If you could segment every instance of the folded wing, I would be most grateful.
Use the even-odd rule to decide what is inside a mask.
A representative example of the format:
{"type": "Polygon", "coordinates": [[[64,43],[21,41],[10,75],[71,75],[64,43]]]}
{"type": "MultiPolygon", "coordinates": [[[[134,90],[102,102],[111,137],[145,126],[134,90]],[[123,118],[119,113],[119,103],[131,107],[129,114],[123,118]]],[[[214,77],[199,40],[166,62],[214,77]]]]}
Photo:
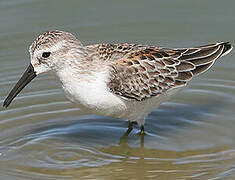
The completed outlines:
{"type": "Polygon", "coordinates": [[[210,68],[214,64],[215,60],[222,56],[227,54],[231,51],[232,47],[229,42],[222,42],[193,48],[171,49],[166,48],[146,47],[146,49],[135,52],[120,60],[115,62],[112,66],[111,78],[108,86],[112,92],[123,97],[140,101],[150,97],[159,95],[167,91],[167,90],[184,86],[195,76],[204,72],[210,68]]]}

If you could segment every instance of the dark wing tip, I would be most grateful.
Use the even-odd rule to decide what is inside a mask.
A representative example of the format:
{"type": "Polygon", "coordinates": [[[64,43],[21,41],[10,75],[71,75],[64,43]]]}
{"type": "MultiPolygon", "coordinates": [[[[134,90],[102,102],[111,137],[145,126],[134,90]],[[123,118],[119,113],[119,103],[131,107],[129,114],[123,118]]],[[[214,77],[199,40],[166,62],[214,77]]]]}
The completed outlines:
{"type": "Polygon", "coordinates": [[[216,43],[202,46],[195,48],[190,48],[182,54],[182,55],[179,59],[181,63],[177,66],[178,71],[190,71],[194,74],[192,75],[198,75],[208,70],[213,64],[217,59],[228,54],[233,48],[233,47],[230,42],[219,42],[221,43],[216,43]],[[187,66],[183,64],[185,62],[190,63],[194,65],[195,67],[194,69],[192,66],[192,69],[188,68],[191,66],[187,66]]]}
{"type": "Polygon", "coordinates": [[[232,44],[229,42],[223,42],[219,44],[224,46],[224,48],[221,56],[227,55],[233,48],[232,44]]]}

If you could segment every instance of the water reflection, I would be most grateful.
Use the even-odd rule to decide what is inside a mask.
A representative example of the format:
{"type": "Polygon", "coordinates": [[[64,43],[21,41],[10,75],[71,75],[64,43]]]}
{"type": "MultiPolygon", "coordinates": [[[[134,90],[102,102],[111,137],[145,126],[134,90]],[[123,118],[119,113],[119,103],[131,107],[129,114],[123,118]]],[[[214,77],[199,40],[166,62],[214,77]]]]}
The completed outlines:
{"type": "Polygon", "coordinates": [[[234,123],[231,109],[235,102],[232,95],[234,91],[233,81],[226,81],[226,85],[221,87],[219,80],[216,88],[216,81],[211,88],[207,81],[203,80],[178,94],[179,98],[174,98],[169,102],[163,104],[160,108],[153,111],[147,119],[145,129],[147,134],[143,136],[137,135],[139,128],[136,124],[129,137],[121,138],[127,128],[128,123],[122,120],[85,114],[68,102],[57,97],[61,92],[56,89],[23,95],[23,99],[32,98],[37,95],[39,99],[38,105],[31,102],[26,101],[22,107],[18,105],[12,109],[0,111],[1,123],[0,153],[1,170],[5,169],[4,163],[11,169],[7,175],[12,176],[17,176],[21,175],[22,179],[28,177],[53,178],[62,178],[87,177],[92,178],[105,176],[109,178],[113,177],[132,178],[136,177],[161,178],[171,178],[176,177],[183,178],[208,178],[211,173],[220,177],[233,174],[232,166],[234,159],[234,150],[229,146],[235,137],[232,130],[234,123]],[[50,96],[58,101],[49,103],[40,103],[50,96]],[[226,93],[219,91],[220,88],[227,89],[226,93]],[[226,118],[220,115],[227,113],[226,118]],[[111,171],[108,175],[106,170],[111,171]]]}
{"type": "MultiPolygon", "coordinates": [[[[127,122],[111,118],[89,115],[79,110],[63,96],[58,83],[51,76],[43,75],[29,85],[14,102],[9,109],[0,108],[0,169],[1,179],[97,179],[234,179],[235,145],[234,121],[235,113],[235,83],[234,74],[235,62],[232,53],[218,61],[211,71],[194,80],[188,88],[180,92],[169,101],[151,113],[147,119],[145,128],[147,135],[142,139],[137,134],[140,128],[135,126],[133,131],[127,138],[121,139],[127,128],[127,122]]],[[[133,42],[170,47],[188,47],[218,41],[234,41],[234,0],[206,2],[202,0],[195,1],[151,1],[147,3],[143,1],[108,1],[104,0],[96,1],[72,1],[65,4],[62,0],[46,2],[41,0],[14,0],[10,1],[2,0],[0,4],[0,41],[1,70],[0,85],[0,101],[2,105],[4,99],[11,88],[16,82],[26,67],[28,58],[27,47],[36,36],[49,29],[56,29],[65,30],[76,34],[86,44],[105,42],[133,42]]]]}

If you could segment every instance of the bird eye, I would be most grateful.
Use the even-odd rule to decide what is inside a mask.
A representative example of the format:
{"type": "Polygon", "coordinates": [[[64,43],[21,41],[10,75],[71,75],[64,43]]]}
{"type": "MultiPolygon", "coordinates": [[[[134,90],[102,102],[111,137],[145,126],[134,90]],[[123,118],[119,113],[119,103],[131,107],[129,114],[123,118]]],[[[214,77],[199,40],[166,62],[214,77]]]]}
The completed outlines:
{"type": "Polygon", "coordinates": [[[42,57],[44,58],[48,58],[50,56],[51,52],[43,52],[42,57]]]}

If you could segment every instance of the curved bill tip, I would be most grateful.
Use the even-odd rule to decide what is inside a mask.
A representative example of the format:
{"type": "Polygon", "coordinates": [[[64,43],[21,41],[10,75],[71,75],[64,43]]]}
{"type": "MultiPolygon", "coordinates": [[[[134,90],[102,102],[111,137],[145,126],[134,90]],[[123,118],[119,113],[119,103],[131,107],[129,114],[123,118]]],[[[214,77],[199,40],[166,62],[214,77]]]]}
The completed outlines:
{"type": "Polygon", "coordinates": [[[13,88],[5,100],[3,104],[3,107],[7,108],[11,103],[15,97],[19,94],[24,87],[36,77],[36,74],[32,65],[33,64],[30,64],[20,79],[13,88]]]}

